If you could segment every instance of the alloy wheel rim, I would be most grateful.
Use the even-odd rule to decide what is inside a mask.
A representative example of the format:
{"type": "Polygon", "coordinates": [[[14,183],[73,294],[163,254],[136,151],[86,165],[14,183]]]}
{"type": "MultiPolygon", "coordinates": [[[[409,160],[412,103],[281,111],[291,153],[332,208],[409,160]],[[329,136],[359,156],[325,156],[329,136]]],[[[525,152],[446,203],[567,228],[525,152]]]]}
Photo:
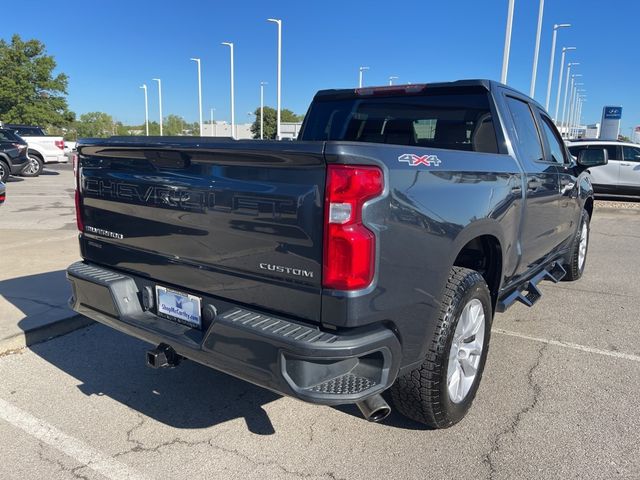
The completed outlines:
{"type": "Polygon", "coordinates": [[[37,171],[39,167],[39,163],[38,162],[35,158],[31,157],[29,157],[29,163],[27,167],[25,169],[26,172],[30,174],[35,174],[37,171]]]}
{"type": "Polygon", "coordinates": [[[5,171],[4,167],[0,161],[0,179],[4,178],[5,174],[5,171]]]}
{"type": "Polygon", "coordinates": [[[586,258],[587,247],[588,243],[588,230],[586,222],[583,223],[581,230],[579,246],[578,259],[578,265],[579,269],[582,269],[586,258]]]}
{"type": "Polygon", "coordinates": [[[450,350],[447,374],[447,388],[450,400],[454,403],[460,403],[466,398],[474,383],[478,370],[484,347],[485,327],[485,318],[484,309],[481,301],[477,299],[472,299],[464,307],[457,324],[450,350]]]}

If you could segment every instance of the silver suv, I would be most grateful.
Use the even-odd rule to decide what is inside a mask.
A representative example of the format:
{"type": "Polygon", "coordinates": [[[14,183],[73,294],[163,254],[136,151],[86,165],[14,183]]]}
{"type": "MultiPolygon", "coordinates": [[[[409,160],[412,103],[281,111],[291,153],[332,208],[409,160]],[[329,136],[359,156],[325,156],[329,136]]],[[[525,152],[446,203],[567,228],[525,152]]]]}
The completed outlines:
{"type": "Polygon", "coordinates": [[[591,178],[595,193],[630,195],[640,195],[640,145],[626,142],[597,140],[568,141],[568,149],[573,156],[577,157],[579,152],[585,149],[606,147],[608,154],[608,164],[590,168],[591,178]]]}

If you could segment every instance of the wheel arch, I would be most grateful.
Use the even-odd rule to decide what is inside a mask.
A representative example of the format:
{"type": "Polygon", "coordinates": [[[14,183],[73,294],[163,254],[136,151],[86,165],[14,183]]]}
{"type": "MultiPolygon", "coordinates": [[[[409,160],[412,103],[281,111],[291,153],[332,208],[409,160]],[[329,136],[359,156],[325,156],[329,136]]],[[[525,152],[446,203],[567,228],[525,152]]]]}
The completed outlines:
{"type": "Polygon", "coordinates": [[[33,155],[37,157],[44,162],[44,157],[42,154],[42,153],[35,149],[29,147],[28,150],[28,155],[33,155]]]}
{"type": "Polygon", "coordinates": [[[504,241],[499,227],[492,222],[487,225],[470,228],[457,238],[454,249],[455,255],[452,261],[453,266],[468,268],[479,272],[485,280],[491,294],[493,308],[495,309],[499,292],[502,284],[504,267],[504,241]]]}
{"type": "Polygon", "coordinates": [[[584,206],[584,208],[587,212],[591,221],[593,213],[594,205],[594,200],[592,196],[589,196],[585,201],[584,206]]]}

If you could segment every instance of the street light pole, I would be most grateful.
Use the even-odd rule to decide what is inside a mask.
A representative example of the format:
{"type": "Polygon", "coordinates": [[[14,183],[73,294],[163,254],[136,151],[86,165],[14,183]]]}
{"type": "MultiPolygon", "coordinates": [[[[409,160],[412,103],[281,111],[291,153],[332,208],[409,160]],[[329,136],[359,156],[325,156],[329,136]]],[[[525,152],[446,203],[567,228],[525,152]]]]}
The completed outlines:
{"type": "Polygon", "coordinates": [[[565,62],[565,56],[567,51],[574,50],[577,48],[575,47],[563,47],[562,52],[560,67],[560,72],[557,90],[555,111],[554,120],[557,124],[558,119],[559,109],[559,103],[562,90],[562,84],[565,62]]]}
{"type": "Polygon", "coordinates": [[[569,135],[568,126],[570,122],[569,121],[571,113],[571,107],[573,99],[574,91],[574,87],[575,79],[573,74],[571,78],[570,86],[568,90],[569,94],[569,101],[568,105],[567,118],[566,123],[563,118],[563,122],[565,131],[565,136],[567,139],[569,135]]]}
{"type": "Polygon", "coordinates": [[[146,136],[149,136],[149,132],[148,113],[148,101],[147,86],[148,85],[144,84],[143,85],[139,87],[144,90],[145,108],[145,126],[146,136]]]}
{"type": "Polygon", "coordinates": [[[231,128],[232,138],[236,139],[235,114],[234,86],[234,44],[231,42],[222,42],[222,45],[228,46],[230,49],[230,89],[231,111],[231,128]]]}
{"type": "Polygon", "coordinates": [[[506,84],[507,82],[507,77],[509,60],[511,39],[513,19],[515,3],[515,0],[509,0],[509,5],[508,10],[506,31],[505,40],[502,70],[501,79],[501,83],[506,84]]]}
{"type": "Polygon", "coordinates": [[[539,11],[537,28],[536,41],[533,64],[531,85],[530,88],[530,97],[533,98],[535,94],[535,90],[536,82],[538,61],[541,36],[542,25],[543,21],[544,5],[544,0],[540,0],[539,7],[539,11]]]}
{"type": "Polygon", "coordinates": [[[212,108],[211,109],[211,122],[212,136],[216,137],[217,135],[217,124],[215,124],[215,114],[216,108],[214,107],[212,108]]]}
{"type": "Polygon", "coordinates": [[[550,63],[548,78],[547,93],[546,98],[545,109],[548,111],[550,103],[552,80],[553,82],[553,77],[555,61],[555,54],[557,37],[557,33],[558,29],[563,28],[567,28],[571,26],[571,24],[554,24],[553,28],[553,32],[550,63]]]}
{"type": "Polygon", "coordinates": [[[197,63],[198,79],[198,88],[199,110],[199,118],[200,132],[200,136],[202,136],[203,128],[203,122],[202,99],[201,76],[201,62],[200,58],[191,58],[191,60],[197,63]]]}
{"type": "Polygon", "coordinates": [[[581,96],[579,100],[579,105],[577,119],[577,128],[580,128],[582,121],[581,122],[583,104],[587,101],[585,96],[581,96]]]}
{"type": "Polygon", "coordinates": [[[570,123],[572,135],[574,131],[575,132],[577,112],[578,106],[578,101],[581,93],[587,91],[577,87],[585,84],[581,83],[576,83],[574,86],[575,89],[573,106],[571,119],[570,123]]]}
{"type": "Polygon", "coordinates": [[[572,66],[579,65],[579,62],[573,62],[569,64],[568,62],[566,79],[564,89],[564,94],[563,107],[561,124],[566,126],[565,122],[565,118],[567,105],[567,99],[569,91],[568,85],[569,85],[570,74],[572,66]]]}
{"type": "Polygon", "coordinates": [[[278,30],[278,43],[277,66],[277,131],[276,136],[277,140],[281,140],[281,61],[282,39],[282,20],[270,18],[268,21],[277,24],[278,30]]]}
{"type": "Polygon", "coordinates": [[[369,67],[364,66],[360,66],[362,67],[359,67],[359,88],[362,88],[363,84],[363,73],[365,70],[369,70],[369,67]]]}
{"type": "Polygon", "coordinates": [[[571,135],[571,130],[573,122],[574,109],[577,96],[577,89],[579,85],[583,85],[581,83],[575,82],[575,77],[579,76],[579,74],[572,75],[571,92],[569,110],[567,124],[569,135],[569,139],[571,135]]]}
{"type": "Polygon", "coordinates": [[[267,85],[267,82],[260,82],[260,139],[263,140],[264,138],[264,86],[267,85]]]}
{"type": "Polygon", "coordinates": [[[158,83],[159,107],[160,127],[160,136],[163,136],[163,123],[162,102],[162,88],[161,79],[156,78],[152,79],[158,83]]]}
{"type": "Polygon", "coordinates": [[[394,79],[398,79],[400,77],[396,76],[389,76],[389,85],[391,86],[393,85],[393,81],[394,79]]]}

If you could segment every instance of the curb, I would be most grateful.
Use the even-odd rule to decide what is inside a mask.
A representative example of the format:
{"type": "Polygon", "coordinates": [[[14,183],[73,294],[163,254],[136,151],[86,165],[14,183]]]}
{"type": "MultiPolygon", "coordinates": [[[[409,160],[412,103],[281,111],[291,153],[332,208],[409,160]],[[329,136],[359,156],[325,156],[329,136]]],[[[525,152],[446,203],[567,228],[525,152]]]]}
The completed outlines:
{"type": "Polygon", "coordinates": [[[28,331],[19,333],[7,338],[0,338],[0,356],[6,353],[22,349],[66,334],[93,324],[94,321],[81,315],[75,314],[55,321],[28,331]]]}
{"type": "Polygon", "coordinates": [[[636,215],[640,214],[640,208],[620,208],[605,206],[607,207],[599,206],[595,206],[594,213],[600,212],[603,213],[612,213],[626,215],[636,215]]]}

